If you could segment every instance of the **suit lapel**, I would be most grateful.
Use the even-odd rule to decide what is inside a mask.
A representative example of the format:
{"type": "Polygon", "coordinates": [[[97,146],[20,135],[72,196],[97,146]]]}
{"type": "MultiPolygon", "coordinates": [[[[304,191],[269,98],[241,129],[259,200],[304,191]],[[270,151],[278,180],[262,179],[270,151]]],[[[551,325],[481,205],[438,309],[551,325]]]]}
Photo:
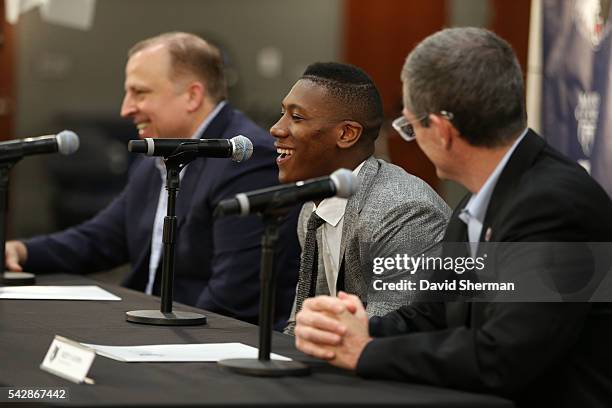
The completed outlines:
{"type": "Polygon", "coordinates": [[[340,241],[340,253],[338,265],[338,280],[335,287],[346,291],[345,282],[359,282],[364,278],[353,275],[360,272],[352,268],[345,269],[344,256],[347,244],[352,240],[355,234],[355,223],[354,221],[363,208],[365,200],[369,193],[379,168],[378,161],[374,157],[370,157],[363,164],[358,176],[359,182],[359,187],[354,195],[350,198],[346,204],[346,208],[344,211],[344,222],[342,228],[342,238],[340,241]]]}
{"type": "MultiPolygon", "coordinates": [[[[176,208],[177,226],[182,225],[191,207],[194,202],[193,197],[203,173],[208,159],[206,158],[198,158],[191,163],[183,170],[184,174],[180,184],[180,189],[177,198],[176,208]]],[[[234,115],[233,109],[229,103],[226,104],[209,124],[205,130],[198,138],[205,139],[213,139],[228,138],[225,132],[234,115]]],[[[214,177],[214,174],[207,174],[207,177],[214,177]]],[[[237,135],[229,135],[232,137],[237,135]]]]}
{"type": "Polygon", "coordinates": [[[206,139],[212,139],[231,138],[238,135],[226,135],[225,133],[227,128],[229,124],[232,120],[234,115],[234,111],[232,106],[227,102],[225,105],[218,113],[215,117],[209,124],[203,133],[199,138],[206,139]]]}
{"type": "MultiPolygon", "coordinates": [[[[547,143],[533,131],[529,130],[527,134],[516,148],[506,165],[502,171],[494,189],[486,212],[482,230],[479,241],[489,241],[493,242],[499,239],[496,235],[501,226],[495,223],[504,221],[499,217],[502,212],[504,205],[511,199],[516,187],[522,176],[533,164],[535,160],[547,143]]],[[[480,327],[484,318],[484,314],[487,304],[482,302],[475,302],[472,306],[470,316],[472,327],[480,327]]],[[[479,251],[484,247],[480,244],[479,251]]]]}
{"type": "MultiPolygon", "coordinates": [[[[472,195],[468,193],[457,205],[454,210],[447,227],[443,241],[446,245],[443,248],[443,252],[442,256],[469,256],[467,230],[467,226],[458,216],[469,200],[472,195]],[[465,251],[460,247],[465,244],[465,251]]],[[[448,301],[445,308],[448,327],[456,327],[468,324],[468,317],[470,313],[470,304],[463,301],[448,301]]]]}
{"type": "Polygon", "coordinates": [[[529,130],[525,137],[516,148],[505,167],[502,171],[493,191],[485,216],[479,241],[495,241],[495,223],[498,215],[503,206],[510,198],[513,193],[518,182],[526,170],[532,166],[534,161],[545,146],[546,142],[532,130],[529,130]]]}
{"type": "Polygon", "coordinates": [[[454,210],[450,218],[443,240],[445,242],[467,242],[467,226],[459,217],[460,212],[467,204],[471,196],[472,195],[468,193],[457,205],[454,210]]]}
{"type": "MultiPolygon", "coordinates": [[[[378,162],[373,156],[366,160],[359,173],[358,177],[360,184],[358,191],[347,201],[347,205],[345,209],[342,235],[341,240],[339,259],[339,268],[344,264],[344,259],[347,243],[351,241],[355,233],[355,222],[353,222],[361,211],[363,207],[365,200],[368,195],[379,168],[378,162]]],[[[345,273],[339,273],[339,276],[344,275],[344,279],[350,281],[350,280],[357,281],[358,277],[347,276],[346,273],[351,274],[354,271],[344,271],[345,273]]]]}
{"type": "MultiPolygon", "coordinates": [[[[545,146],[545,141],[533,132],[529,130],[526,136],[516,148],[502,172],[495,187],[486,212],[479,241],[494,241],[496,228],[495,223],[501,210],[515,189],[517,183],[522,175],[532,164],[536,157],[545,146]]],[[[449,327],[464,325],[475,327],[479,326],[486,303],[458,302],[448,302],[446,307],[447,321],[449,327]]],[[[467,242],[467,225],[458,218],[459,213],[465,206],[470,197],[469,193],[455,209],[445,235],[444,242],[467,242]]]]}
{"type": "Polygon", "coordinates": [[[162,182],[159,170],[155,164],[156,158],[141,158],[146,162],[139,164],[135,163],[134,166],[142,166],[138,170],[138,174],[141,175],[133,185],[136,191],[135,195],[138,196],[139,192],[146,195],[142,198],[143,206],[135,219],[139,227],[132,229],[137,233],[129,236],[130,239],[137,244],[137,258],[134,260],[132,270],[134,272],[127,276],[124,282],[127,286],[144,291],[149,268],[149,258],[151,246],[152,233],[162,182]]]}
{"type": "Polygon", "coordinates": [[[145,164],[147,167],[146,173],[151,175],[146,178],[147,182],[149,185],[146,189],[147,195],[144,201],[145,205],[142,211],[141,218],[144,226],[148,226],[148,228],[139,228],[139,230],[146,231],[149,247],[151,239],[153,224],[159,200],[159,195],[161,191],[162,183],[162,178],[159,169],[155,163],[159,158],[147,158],[148,162],[145,164]]]}
{"type": "Polygon", "coordinates": [[[202,170],[205,165],[205,159],[198,159],[188,165],[183,171],[185,173],[180,184],[180,189],[177,198],[176,205],[177,227],[184,223],[190,209],[194,202],[193,198],[203,172],[202,170]]]}

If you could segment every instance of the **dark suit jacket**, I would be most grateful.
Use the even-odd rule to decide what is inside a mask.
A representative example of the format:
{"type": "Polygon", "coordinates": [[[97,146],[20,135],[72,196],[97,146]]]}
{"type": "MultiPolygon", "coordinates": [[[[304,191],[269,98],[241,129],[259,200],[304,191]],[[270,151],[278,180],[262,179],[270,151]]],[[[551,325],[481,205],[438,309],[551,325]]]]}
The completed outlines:
{"type": "MultiPolygon", "coordinates": [[[[612,307],[605,303],[426,303],[405,307],[370,321],[370,334],[376,337],[365,349],[358,362],[357,371],[361,376],[415,381],[475,391],[493,393],[512,398],[521,406],[546,406],[563,407],[608,406],[612,401],[612,307]]],[[[510,158],[497,183],[486,213],[481,242],[487,229],[492,228],[491,242],[612,242],[612,203],[601,187],[579,166],[552,149],[535,132],[529,131],[510,158]]],[[[467,201],[467,196],[452,215],[445,237],[446,242],[466,241],[466,226],[457,216],[467,201]]]]}
{"type": "MultiPolygon", "coordinates": [[[[200,138],[231,138],[239,134],[247,136],[253,142],[254,152],[250,160],[238,164],[228,159],[200,158],[189,164],[182,179],[177,199],[177,230],[175,256],[174,300],[208,310],[255,323],[258,319],[260,243],[264,224],[255,216],[244,217],[232,216],[213,220],[212,214],[217,203],[237,193],[278,184],[276,163],[272,137],[229,104],[223,107],[200,138]]],[[[56,272],[83,273],[105,270],[130,261],[133,271],[124,279],[124,286],[143,291],[148,278],[150,249],[153,223],[161,186],[161,177],[154,158],[142,157],[131,168],[128,183],[120,195],[95,217],[75,227],[54,234],[37,237],[27,241],[28,259],[23,269],[34,272],[56,272]]],[[[295,230],[300,208],[296,208],[283,227],[276,262],[279,277],[276,316],[277,327],[282,327],[290,312],[293,300],[299,264],[299,246],[295,230]]],[[[159,294],[160,265],[157,272],[154,293],[159,294]]]]}

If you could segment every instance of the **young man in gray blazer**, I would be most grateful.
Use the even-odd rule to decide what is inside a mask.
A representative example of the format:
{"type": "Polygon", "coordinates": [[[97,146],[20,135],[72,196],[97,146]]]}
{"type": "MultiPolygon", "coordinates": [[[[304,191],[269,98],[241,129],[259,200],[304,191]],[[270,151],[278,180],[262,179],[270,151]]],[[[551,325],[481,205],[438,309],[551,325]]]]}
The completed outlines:
{"type": "Polygon", "coordinates": [[[416,302],[383,316],[369,319],[359,299],[341,292],[337,298],[322,296],[306,301],[296,321],[296,348],[369,378],[402,380],[510,397],[517,407],[609,407],[612,400],[612,303],[589,300],[583,286],[597,264],[599,278],[609,278],[609,261],[603,256],[584,255],[585,243],[612,243],[612,202],[604,190],[577,164],[553,149],[527,125],[522,71],[509,44],[495,34],[482,28],[448,28],[426,38],[410,53],[402,71],[404,98],[404,138],[414,139],[436,167],[439,176],[463,184],[469,192],[453,213],[444,240],[450,249],[458,244],[475,254],[497,246],[498,263],[489,270],[512,282],[514,277],[529,276],[525,285],[505,301],[473,301],[471,297],[444,303],[416,302]],[[548,295],[556,290],[559,295],[554,302],[548,295]],[[520,300],[529,292],[532,302],[520,300]],[[562,296],[581,292],[581,297],[562,296]]]}
{"type": "Polygon", "coordinates": [[[333,197],[317,202],[309,202],[303,206],[298,223],[298,234],[302,248],[302,255],[299,280],[292,314],[285,332],[292,334],[296,316],[305,298],[323,294],[335,295],[340,289],[356,295],[367,305],[368,316],[380,316],[411,301],[406,292],[378,292],[372,289],[373,273],[372,262],[375,257],[389,255],[380,253],[379,249],[389,250],[400,248],[409,256],[416,256],[431,247],[442,238],[450,213],[446,204],[425,182],[396,166],[374,158],[374,144],[383,121],[383,111],[380,96],[373,82],[365,72],[354,66],[336,63],[317,63],[309,66],[282,102],[282,116],[271,129],[278,154],[279,180],[284,183],[328,175],[339,168],[351,169],[357,175],[360,185],[356,193],[348,199],[333,197]],[[312,226],[311,238],[308,237],[309,222],[312,226]]]}

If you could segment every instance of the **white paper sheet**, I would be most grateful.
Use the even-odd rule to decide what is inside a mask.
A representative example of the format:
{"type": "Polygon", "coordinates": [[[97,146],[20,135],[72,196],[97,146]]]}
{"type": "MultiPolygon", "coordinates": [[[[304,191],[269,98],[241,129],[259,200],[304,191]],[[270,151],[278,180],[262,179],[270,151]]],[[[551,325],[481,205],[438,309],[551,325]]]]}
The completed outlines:
{"type": "Polygon", "coordinates": [[[82,286],[22,286],[0,287],[0,299],[26,299],[49,300],[108,300],[117,301],[122,299],[96,285],[84,285],[82,286]]]}
{"type": "MultiPolygon", "coordinates": [[[[216,362],[223,359],[234,358],[257,358],[259,349],[240,343],[183,344],[154,345],[136,346],[108,346],[82,343],[83,345],[94,349],[98,355],[124,362],[216,362]]],[[[291,359],[271,352],[271,359],[286,361],[290,361],[291,359]]]]}

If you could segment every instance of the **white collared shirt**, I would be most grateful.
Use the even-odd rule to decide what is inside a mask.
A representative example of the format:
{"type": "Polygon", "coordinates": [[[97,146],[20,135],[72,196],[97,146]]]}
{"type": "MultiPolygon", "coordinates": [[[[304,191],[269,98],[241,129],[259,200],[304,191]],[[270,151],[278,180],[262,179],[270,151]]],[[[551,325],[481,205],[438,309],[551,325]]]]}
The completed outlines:
{"type": "Polygon", "coordinates": [[[459,217],[463,222],[467,224],[469,244],[472,256],[476,256],[478,245],[482,231],[485,216],[493,192],[500,175],[508,162],[512,154],[527,133],[528,129],[525,129],[502,158],[494,170],[487,179],[485,183],[477,193],[472,195],[466,206],[460,212],[459,217]]]}
{"type": "MultiPolygon", "coordinates": [[[[328,287],[331,296],[336,296],[336,284],[339,272],[340,253],[343,225],[343,219],[348,199],[345,198],[331,197],[321,201],[318,206],[314,206],[313,211],[326,222],[323,225],[322,241],[319,247],[322,248],[322,257],[324,265],[328,287]]],[[[352,171],[356,177],[366,161],[363,161],[352,171]]]]}
{"type": "MultiPolygon", "coordinates": [[[[166,169],[160,157],[156,161],[156,167],[159,169],[162,182],[152,231],[151,248],[149,267],[149,275],[147,284],[145,288],[145,293],[151,295],[152,293],[157,269],[162,256],[163,242],[163,229],[164,219],[167,213],[167,208],[168,196],[165,192],[166,180],[166,169]]],[[[217,115],[227,102],[222,100],[206,118],[190,138],[194,139],[203,134],[210,123],[217,115]]],[[[187,168],[184,168],[179,174],[179,179],[182,180],[187,168]]]]}

